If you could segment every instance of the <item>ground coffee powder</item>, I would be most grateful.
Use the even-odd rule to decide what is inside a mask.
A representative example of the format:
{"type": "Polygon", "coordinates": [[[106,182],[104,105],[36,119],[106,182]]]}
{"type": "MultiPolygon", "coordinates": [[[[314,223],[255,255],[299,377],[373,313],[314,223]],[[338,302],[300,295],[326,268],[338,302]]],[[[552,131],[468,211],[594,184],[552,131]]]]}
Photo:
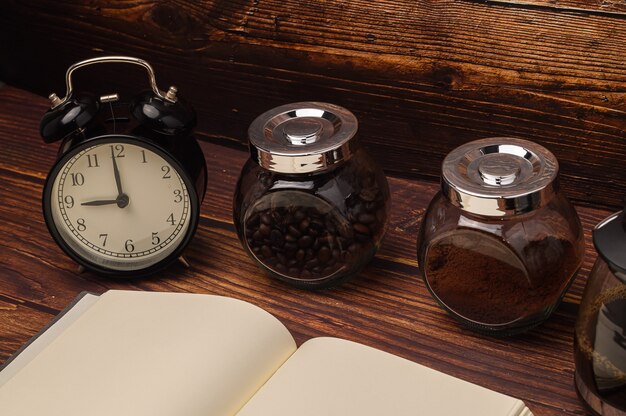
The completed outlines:
{"type": "Polygon", "coordinates": [[[437,297],[444,305],[461,319],[484,325],[503,325],[535,317],[546,316],[559,301],[562,293],[569,284],[578,267],[573,246],[569,241],[550,236],[528,242],[526,246],[516,254],[511,247],[500,241],[495,244],[505,245],[502,250],[493,250],[499,253],[510,253],[515,259],[498,257],[486,250],[477,251],[469,244],[454,244],[455,239],[446,239],[431,244],[426,254],[424,272],[431,289],[437,297]]]}

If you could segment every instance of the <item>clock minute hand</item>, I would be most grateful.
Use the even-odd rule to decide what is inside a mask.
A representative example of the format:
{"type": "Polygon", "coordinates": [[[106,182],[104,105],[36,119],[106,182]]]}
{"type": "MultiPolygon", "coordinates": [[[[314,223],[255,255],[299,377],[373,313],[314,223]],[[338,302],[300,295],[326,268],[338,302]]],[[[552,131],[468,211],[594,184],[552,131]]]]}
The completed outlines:
{"type": "Polygon", "coordinates": [[[113,167],[115,180],[118,193],[118,198],[120,198],[123,194],[121,179],[118,167],[116,162],[116,158],[114,152],[113,146],[111,146],[111,155],[113,163],[113,167]]]}

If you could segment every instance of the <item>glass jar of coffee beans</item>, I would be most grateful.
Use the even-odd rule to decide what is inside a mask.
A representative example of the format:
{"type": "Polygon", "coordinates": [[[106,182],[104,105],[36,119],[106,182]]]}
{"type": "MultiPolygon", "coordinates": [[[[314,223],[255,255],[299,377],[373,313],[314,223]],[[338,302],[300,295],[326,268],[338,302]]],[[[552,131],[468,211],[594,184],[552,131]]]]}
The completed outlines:
{"type": "Polygon", "coordinates": [[[249,136],[251,157],[244,166],[235,193],[233,214],[238,235],[246,251],[267,273],[280,280],[302,288],[321,288],[335,285],[357,274],[373,257],[379,246],[387,226],[390,205],[388,184],[382,170],[357,144],[356,135],[358,125],[356,117],[346,109],[332,104],[316,102],[301,102],[277,107],[259,116],[249,127],[249,136]]]}

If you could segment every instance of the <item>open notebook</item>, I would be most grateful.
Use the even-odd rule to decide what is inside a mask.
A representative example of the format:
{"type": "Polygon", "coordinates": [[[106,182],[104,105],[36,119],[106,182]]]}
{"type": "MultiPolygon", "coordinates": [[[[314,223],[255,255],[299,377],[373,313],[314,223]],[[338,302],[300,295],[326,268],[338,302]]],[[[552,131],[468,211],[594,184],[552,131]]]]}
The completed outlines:
{"type": "Polygon", "coordinates": [[[298,348],[286,328],[268,312],[246,302],[224,297],[192,294],[122,291],[109,291],[100,296],[84,295],[53,324],[10,361],[0,372],[0,414],[16,416],[74,416],[87,414],[91,416],[152,416],[267,415],[277,416],[336,415],[436,415],[525,416],[532,415],[521,401],[452,377],[387,353],[355,343],[333,338],[313,338],[298,348]]]}

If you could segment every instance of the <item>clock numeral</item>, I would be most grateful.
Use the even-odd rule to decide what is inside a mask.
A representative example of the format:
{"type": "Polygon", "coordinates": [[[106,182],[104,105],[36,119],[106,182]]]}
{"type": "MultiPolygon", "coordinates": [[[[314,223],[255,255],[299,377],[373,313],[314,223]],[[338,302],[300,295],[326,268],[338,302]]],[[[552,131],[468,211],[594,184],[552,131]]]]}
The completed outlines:
{"type": "Polygon", "coordinates": [[[108,236],[108,234],[99,234],[99,239],[100,237],[103,241],[102,242],[102,247],[105,247],[106,245],[107,240],[108,236]]]}
{"type": "Polygon", "coordinates": [[[88,166],[89,168],[94,167],[99,167],[98,159],[98,155],[96,154],[90,155],[92,154],[88,154],[87,157],[88,162],[88,166]]]}
{"type": "Polygon", "coordinates": [[[125,250],[128,252],[133,252],[135,249],[132,239],[130,239],[125,242],[125,250]]]}
{"type": "Polygon", "coordinates": [[[64,202],[67,209],[69,209],[73,208],[74,204],[74,200],[72,196],[68,195],[64,197],[64,202]]]}
{"type": "Polygon", "coordinates": [[[173,191],[173,192],[175,196],[174,202],[176,203],[180,203],[181,202],[183,198],[182,195],[182,191],[178,189],[176,190],[173,191]]]}
{"type": "Polygon", "coordinates": [[[157,232],[152,232],[151,236],[152,238],[152,244],[154,245],[158,245],[160,242],[161,241],[159,237],[157,232]]]}
{"type": "Polygon", "coordinates": [[[84,175],[81,173],[72,173],[70,174],[72,185],[73,186],[81,186],[84,184],[85,180],[84,175]]]}
{"type": "Polygon", "coordinates": [[[171,213],[168,217],[166,221],[172,225],[172,226],[176,224],[176,222],[174,218],[173,213],[171,213]]]}
{"type": "Polygon", "coordinates": [[[87,229],[85,221],[86,220],[82,218],[78,218],[77,221],[77,230],[81,232],[85,231],[87,229]]]}
{"type": "Polygon", "coordinates": [[[171,169],[169,166],[165,165],[161,167],[162,172],[164,172],[163,179],[167,179],[171,178],[171,175],[169,174],[171,169]]]}
{"type": "Polygon", "coordinates": [[[142,162],[140,163],[147,163],[146,154],[145,155],[145,150],[141,150],[142,158],[142,162]]]}
{"type": "Polygon", "coordinates": [[[125,157],[124,150],[124,146],[120,144],[116,144],[118,145],[110,145],[112,156],[113,157],[117,158],[121,158],[125,157]],[[117,154],[114,153],[117,152],[117,154]]]}

